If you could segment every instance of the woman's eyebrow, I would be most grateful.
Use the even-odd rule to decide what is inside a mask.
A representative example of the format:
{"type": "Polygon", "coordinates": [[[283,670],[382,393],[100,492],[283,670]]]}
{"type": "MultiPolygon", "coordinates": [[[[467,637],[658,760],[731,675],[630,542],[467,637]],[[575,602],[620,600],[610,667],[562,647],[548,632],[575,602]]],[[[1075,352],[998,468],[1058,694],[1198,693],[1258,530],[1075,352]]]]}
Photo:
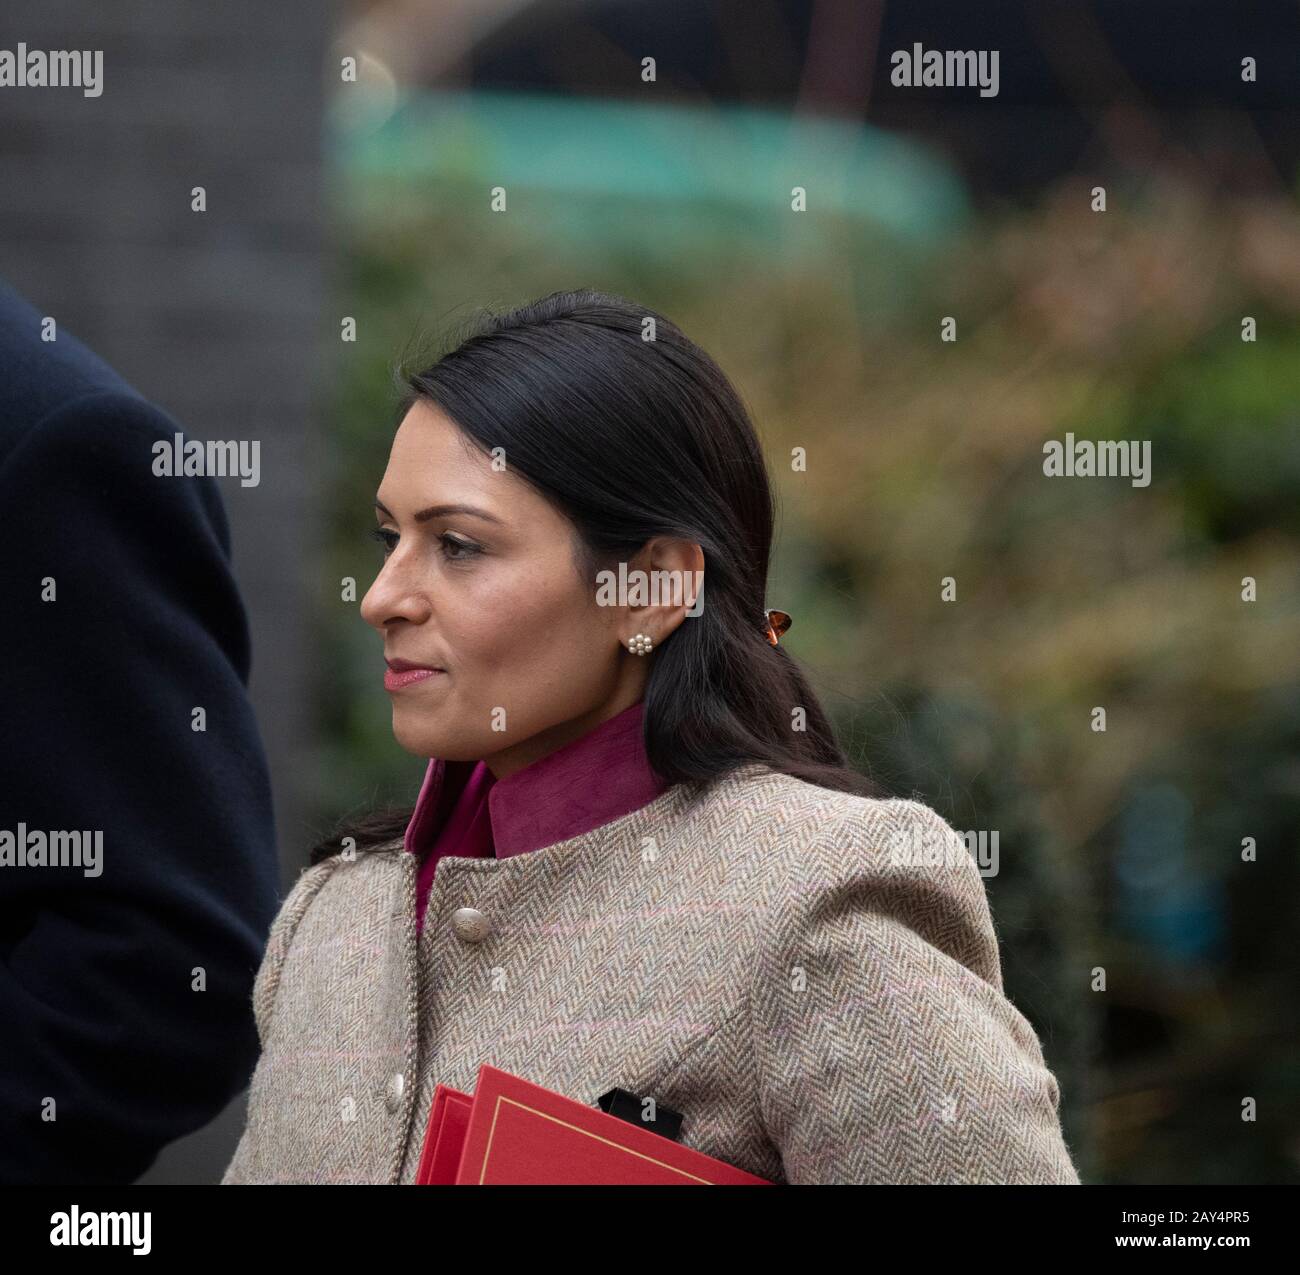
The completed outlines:
{"type": "MultiPolygon", "coordinates": [[[[477,517],[502,526],[500,519],[482,509],[467,504],[437,504],[417,512],[414,516],[414,521],[420,523],[438,517],[459,513],[477,517]]],[[[389,518],[393,518],[393,514],[377,499],[374,503],[376,509],[389,518]]]]}

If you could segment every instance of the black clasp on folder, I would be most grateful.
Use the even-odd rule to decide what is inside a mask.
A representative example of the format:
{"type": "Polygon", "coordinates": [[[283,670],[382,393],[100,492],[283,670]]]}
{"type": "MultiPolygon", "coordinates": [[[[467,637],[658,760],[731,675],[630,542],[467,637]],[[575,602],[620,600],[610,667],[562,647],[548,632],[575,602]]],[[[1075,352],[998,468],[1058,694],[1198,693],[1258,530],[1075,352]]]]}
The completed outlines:
{"type": "Polygon", "coordinates": [[[655,1120],[643,1119],[643,1098],[621,1088],[615,1088],[600,1096],[597,1103],[602,1111],[662,1135],[673,1141],[678,1139],[683,1119],[683,1115],[655,1101],[655,1120]]]}

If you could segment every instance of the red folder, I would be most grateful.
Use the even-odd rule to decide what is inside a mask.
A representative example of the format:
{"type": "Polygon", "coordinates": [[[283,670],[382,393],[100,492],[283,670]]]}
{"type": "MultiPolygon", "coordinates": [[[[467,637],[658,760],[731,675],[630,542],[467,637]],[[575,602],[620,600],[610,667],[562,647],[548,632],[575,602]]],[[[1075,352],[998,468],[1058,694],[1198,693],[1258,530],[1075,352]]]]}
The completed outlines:
{"type": "Polygon", "coordinates": [[[667,1184],[768,1185],[772,1183],[623,1119],[564,1096],[484,1063],[480,1068],[472,1097],[442,1084],[436,1085],[416,1182],[431,1185],[556,1184],[571,1185],[619,1184],[638,1185],[667,1184]]]}

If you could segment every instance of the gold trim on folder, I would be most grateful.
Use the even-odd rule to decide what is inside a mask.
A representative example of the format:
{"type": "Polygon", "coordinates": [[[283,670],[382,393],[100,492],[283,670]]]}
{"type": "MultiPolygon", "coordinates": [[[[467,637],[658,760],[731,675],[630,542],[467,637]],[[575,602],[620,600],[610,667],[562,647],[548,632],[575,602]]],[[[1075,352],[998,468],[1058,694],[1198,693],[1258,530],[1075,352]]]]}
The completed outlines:
{"type": "Polygon", "coordinates": [[[482,1164],[480,1170],[479,1185],[483,1185],[496,1127],[502,1103],[508,1102],[512,1105],[604,1143],[692,1180],[700,1184],[711,1185],[715,1184],[694,1174],[608,1139],[573,1124],[504,1095],[498,1095],[482,1164]]]}

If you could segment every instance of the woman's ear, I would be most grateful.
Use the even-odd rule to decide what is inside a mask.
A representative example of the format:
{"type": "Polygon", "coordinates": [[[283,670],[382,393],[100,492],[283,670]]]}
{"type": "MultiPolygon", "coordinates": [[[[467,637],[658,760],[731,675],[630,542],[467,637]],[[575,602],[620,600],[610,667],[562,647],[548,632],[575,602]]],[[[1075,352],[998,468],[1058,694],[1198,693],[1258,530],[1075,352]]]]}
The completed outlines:
{"type": "Polygon", "coordinates": [[[638,601],[633,622],[640,630],[652,635],[656,643],[660,643],[688,617],[698,615],[703,601],[704,559],[702,548],[697,542],[671,537],[654,537],[645,544],[634,559],[643,592],[628,595],[638,601]]]}

